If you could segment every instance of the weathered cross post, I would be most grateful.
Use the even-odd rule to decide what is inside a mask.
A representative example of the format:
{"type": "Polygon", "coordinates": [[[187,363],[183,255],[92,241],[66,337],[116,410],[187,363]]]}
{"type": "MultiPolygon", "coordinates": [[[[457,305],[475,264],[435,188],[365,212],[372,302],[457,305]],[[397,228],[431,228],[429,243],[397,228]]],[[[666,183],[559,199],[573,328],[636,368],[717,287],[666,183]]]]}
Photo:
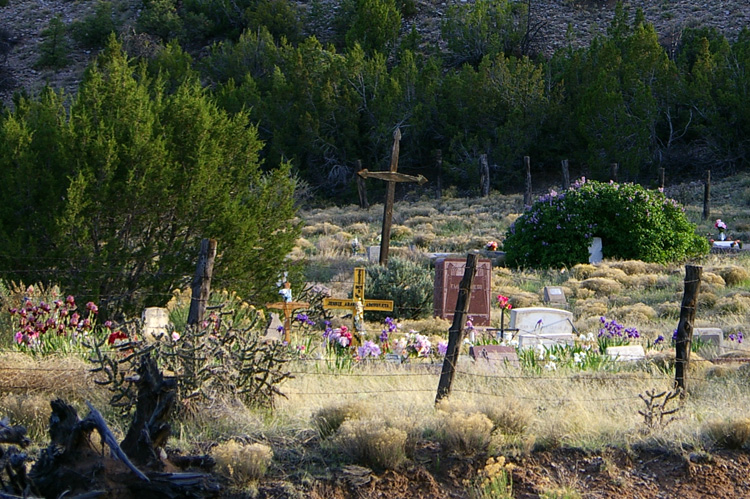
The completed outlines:
{"type": "Polygon", "coordinates": [[[280,292],[284,298],[283,302],[266,303],[266,307],[270,309],[275,309],[283,311],[284,317],[284,336],[285,342],[290,343],[291,318],[294,311],[300,309],[306,309],[310,307],[310,304],[306,302],[298,302],[292,301],[291,296],[290,284],[287,281],[284,285],[284,289],[280,292]]]}
{"type": "Polygon", "coordinates": [[[685,379],[690,356],[696,307],[702,274],[702,266],[686,265],[686,272],[684,282],[684,291],[681,309],[680,318],[677,329],[677,335],[675,345],[675,387],[681,390],[681,398],[685,397],[686,382],[685,379]]]}
{"type": "Polygon", "coordinates": [[[393,208],[395,193],[395,182],[416,182],[422,185],[428,180],[421,175],[413,176],[397,173],[399,153],[399,144],[401,137],[401,133],[398,127],[394,133],[394,140],[391,157],[390,168],[388,172],[370,172],[366,169],[359,170],[358,175],[364,178],[376,178],[387,182],[387,192],[384,207],[384,212],[381,237],[380,255],[379,264],[384,266],[387,265],[393,208]]]}
{"type": "Polygon", "coordinates": [[[209,296],[214,263],[217,251],[217,241],[214,239],[202,239],[201,244],[198,262],[193,280],[191,285],[192,291],[191,301],[187,323],[191,325],[200,324],[203,320],[209,296]]]}
{"type": "Polygon", "coordinates": [[[356,336],[359,341],[359,335],[365,332],[363,314],[365,310],[373,310],[386,312],[393,310],[393,300],[369,300],[364,298],[365,280],[365,267],[358,267],[354,269],[354,282],[352,294],[352,299],[324,298],[322,307],[326,310],[337,309],[346,309],[351,310],[353,318],[354,326],[353,330],[358,334],[356,336]]]}

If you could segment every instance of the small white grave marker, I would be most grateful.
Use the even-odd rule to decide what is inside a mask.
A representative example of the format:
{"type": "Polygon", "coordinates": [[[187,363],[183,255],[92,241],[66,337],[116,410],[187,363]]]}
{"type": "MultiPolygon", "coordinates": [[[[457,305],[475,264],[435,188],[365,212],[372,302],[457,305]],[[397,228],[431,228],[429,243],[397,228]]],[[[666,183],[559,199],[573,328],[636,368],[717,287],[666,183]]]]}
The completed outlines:
{"type": "Polygon", "coordinates": [[[535,307],[511,309],[511,313],[509,329],[518,331],[517,336],[520,348],[528,348],[536,345],[573,344],[575,339],[573,332],[573,314],[568,311],[555,308],[535,307]]]}
{"type": "Polygon", "coordinates": [[[169,324],[169,315],[167,309],[162,307],[150,307],[145,309],[142,314],[143,328],[143,334],[146,339],[150,341],[156,340],[167,333],[167,328],[169,324]]]}
{"type": "Polygon", "coordinates": [[[594,237],[589,248],[589,263],[594,264],[599,263],[603,260],[602,243],[602,239],[599,237],[594,237]]]}
{"type": "Polygon", "coordinates": [[[268,340],[272,340],[281,341],[284,339],[284,335],[282,333],[284,327],[284,323],[282,322],[278,313],[270,312],[270,320],[265,332],[265,338],[268,340]]]}
{"type": "Polygon", "coordinates": [[[641,345],[628,345],[626,346],[617,346],[607,347],[606,354],[616,361],[633,361],[645,358],[645,351],[641,345]]]}
{"type": "Polygon", "coordinates": [[[566,298],[563,290],[561,287],[545,286],[544,289],[544,303],[550,303],[567,304],[566,298]]]}
{"type": "Polygon", "coordinates": [[[379,262],[380,256],[380,246],[368,246],[366,252],[368,261],[372,263],[375,263],[379,262]]]}

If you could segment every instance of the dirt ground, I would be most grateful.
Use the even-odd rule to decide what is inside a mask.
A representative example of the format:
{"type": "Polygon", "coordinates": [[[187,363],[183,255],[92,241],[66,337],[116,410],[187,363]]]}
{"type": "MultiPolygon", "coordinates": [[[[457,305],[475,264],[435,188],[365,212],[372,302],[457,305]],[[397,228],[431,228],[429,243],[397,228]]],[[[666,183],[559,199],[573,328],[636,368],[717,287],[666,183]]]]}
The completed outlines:
{"type": "MultiPolygon", "coordinates": [[[[513,461],[516,466],[512,473],[514,498],[523,499],[539,498],[546,493],[548,497],[564,497],[553,493],[577,491],[583,499],[616,498],[652,499],[745,498],[750,497],[750,454],[739,451],[718,451],[714,453],[692,453],[680,454],[654,450],[625,451],[620,449],[607,449],[603,452],[591,453],[574,449],[557,449],[541,452],[513,461]]],[[[451,459],[437,469],[428,469],[431,465],[411,467],[402,472],[387,471],[381,474],[373,474],[369,469],[356,466],[345,467],[333,471],[331,480],[314,482],[302,495],[313,499],[380,498],[404,499],[431,498],[469,498],[468,492],[462,484],[464,480],[473,478],[483,461],[469,459],[459,460],[451,459]]],[[[258,492],[260,498],[299,497],[300,488],[294,493],[280,483],[269,482],[260,485],[258,492]]]]}

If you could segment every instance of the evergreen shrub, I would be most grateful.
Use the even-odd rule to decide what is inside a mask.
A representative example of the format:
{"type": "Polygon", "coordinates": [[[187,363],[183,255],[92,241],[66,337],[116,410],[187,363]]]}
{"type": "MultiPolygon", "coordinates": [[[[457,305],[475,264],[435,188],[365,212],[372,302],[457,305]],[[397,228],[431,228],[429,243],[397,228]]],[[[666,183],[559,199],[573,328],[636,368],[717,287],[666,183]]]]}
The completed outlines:
{"type": "MultiPolygon", "coordinates": [[[[365,297],[373,299],[386,299],[394,301],[394,311],[386,313],[372,313],[373,317],[382,319],[386,316],[397,317],[403,319],[416,319],[428,317],[432,313],[434,280],[429,266],[416,263],[412,261],[398,258],[390,258],[387,267],[376,265],[368,267],[367,274],[365,297]]],[[[370,320],[370,312],[367,319],[370,320]]]]}
{"type": "Polygon", "coordinates": [[[571,266],[589,260],[588,249],[594,237],[602,237],[603,257],[664,263],[708,253],[708,241],[696,234],[696,226],[688,220],[681,205],[661,192],[648,190],[639,185],[586,181],[584,177],[563,194],[552,191],[538,200],[509,228],[504,243],[507,264],[516,267],[531,267],[535,268],[571,266]]]}

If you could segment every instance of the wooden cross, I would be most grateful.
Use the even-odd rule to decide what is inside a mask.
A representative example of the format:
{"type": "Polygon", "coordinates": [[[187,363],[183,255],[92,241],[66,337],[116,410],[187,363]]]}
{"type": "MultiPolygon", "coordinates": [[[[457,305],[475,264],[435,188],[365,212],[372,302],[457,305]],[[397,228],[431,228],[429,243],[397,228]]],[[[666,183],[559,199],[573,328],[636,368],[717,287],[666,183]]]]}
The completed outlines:
{"type": "Polygon", "coordinates": [[[365,280],[365,267],[358,267],[354,269],[354,282],[352,295],[352,299],[324,298],[322,307],[326,310],[337,309],[347,309],[352,311],[354,322],[354,330],[359,333],[364,332],[363,317],[364,310],[393,311],[393,300],[369,300],[364,298],[365,280]]]}
{"type": "Polygon", "coordinates": [[[394,133],[394,140],[389,171],[370,172],[366,169],[359,170],[358,175],[364,178],[376,178],[387,182],[387,192],[384,207],[384,211],[381,238],[380,255],[379,264],[384,266],[387,265],[392,218],[395,193],[395,184],[398,182],[416,182],[421,185],[428,181],[423,175],[414,176],[397,173],[399,153],[399,144],[401,137],[401,133],[398,127],[394,133]]]}
{"type": "Polygon", "coordinates": [[[310,308],[310,304],[306,302],[299,302],[291,301],[291,295],[289,282],[284,284],[285,288],[281,293],[284,297],[286,301],[265,304],[268,309],[275,309],[283,311],[284,315],[284,337],[287,344],[290,342],[291,318],[294,311],[300,309],[305,309],[310,308]]]}

